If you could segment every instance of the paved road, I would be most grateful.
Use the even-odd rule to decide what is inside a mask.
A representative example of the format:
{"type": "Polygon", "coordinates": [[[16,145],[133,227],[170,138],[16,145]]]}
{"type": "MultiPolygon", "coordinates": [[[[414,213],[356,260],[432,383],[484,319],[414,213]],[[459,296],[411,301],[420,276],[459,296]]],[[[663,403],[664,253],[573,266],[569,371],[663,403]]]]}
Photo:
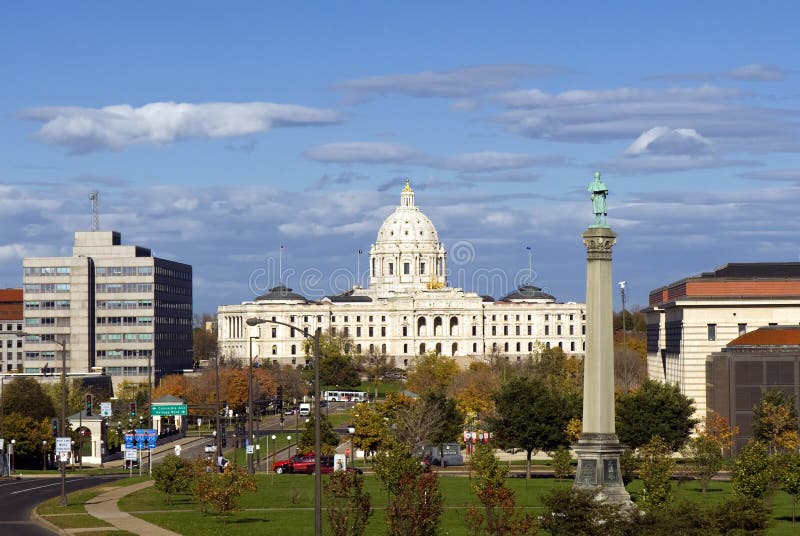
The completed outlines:
{"type": "MultiPolygon", "coordinates": [[[[61,492],[61,482],[60,477],[23,478],[19,480],[7,478],[0,479],[0,533],[17,536],[37,536],[54,534],[47,529],[31,520],[31,512],[40,503],[55,496],[59,496],[61,492]]],[[[69,499],[69,493],[118,479],[121,475],[104,475],[102,476],[68,477],[66,481],[66,491],[69,499]]]]}

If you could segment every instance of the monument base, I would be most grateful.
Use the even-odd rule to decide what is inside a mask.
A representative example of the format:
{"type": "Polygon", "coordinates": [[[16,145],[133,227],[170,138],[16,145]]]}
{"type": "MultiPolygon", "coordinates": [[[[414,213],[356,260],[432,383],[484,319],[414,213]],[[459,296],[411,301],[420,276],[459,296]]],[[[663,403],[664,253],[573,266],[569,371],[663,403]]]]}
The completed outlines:
{"type": "Polygon", "coordinates": [[[619,457],[623,450],[615,434],[584,433],[580,437],[577,445],[572,446],[578,457],[578,464],[573,488],[598,491],[598,499],[611,503],[634,507],[629,494],[624,486],[620,469],[619,457]]]}

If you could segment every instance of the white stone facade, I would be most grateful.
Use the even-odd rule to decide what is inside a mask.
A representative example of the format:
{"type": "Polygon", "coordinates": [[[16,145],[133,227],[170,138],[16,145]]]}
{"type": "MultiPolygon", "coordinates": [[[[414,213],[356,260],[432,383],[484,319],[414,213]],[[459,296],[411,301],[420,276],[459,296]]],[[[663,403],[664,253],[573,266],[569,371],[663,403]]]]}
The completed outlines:
{"type": "Polygon", "coordinates": [[[560,346],[567,354],[582,356],[584,351],[585,307],[582,303],[556,303],[555,298],[535,287],[525,286],[498,301],[446,285],[446,251],[432,223],[414,204],[414,193],[407,183],[401,194],[401,204],[384,222],[370,251],[370,285],[368,289],[356,288],[343,294],[311,301],[281,285],[252,301],[218,307],[218,334],[220,351],[226,358],[249,359],[248,336],[259,336],[253,342],[254,357],[281,364],[304,365],[303,336],[282,325],[262,324],[250,331],[245,321],[251,317],[285,322],[312,333],[317,327],[348,336],[362,355],[384,354],[402,368],[411,365],[415,356],[431,351],[454,358],[463,366],[476,359],[486,359],[494,351],[514,361],[524,359],[534,351],[537,343],[547,346],[560,346]]]}
{"type": "Polygon", "coordinates": [[[60,373],[61,365],[60,341],[65,345],[67,373],[90,372],[103,369],[111,376],[115,386],[121,381],[146,382],[151,369],[154,378],[192,367],[192,266],[153,257],[149,249],[133,245],[122,245],[119,233],[111,231],[75,232],[75,241],[72,257],[25,258],[23,262],[24,318],[24,372],[39,373],[46,365],[51,372],[60,373]]]}

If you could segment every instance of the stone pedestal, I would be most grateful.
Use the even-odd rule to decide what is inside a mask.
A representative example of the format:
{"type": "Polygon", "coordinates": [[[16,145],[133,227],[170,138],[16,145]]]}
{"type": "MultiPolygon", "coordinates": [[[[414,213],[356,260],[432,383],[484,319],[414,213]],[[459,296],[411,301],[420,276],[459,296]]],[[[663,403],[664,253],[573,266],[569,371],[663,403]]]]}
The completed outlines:
{"type": "Polygon", "coordinates": [[[624,487],[620,471],[619,456],[622,450],[615,432],[614,380],[613,313],[611,267],[611,253],[617,235],[606,225],[595,225],[586,230],[582,236],[587,252],[586,335],[586,346],[584,368],[583,429],[577,445],[572,446],[579,457],[574,487],[599,490],[601,499],[616,503],[631,504],[629,495],[624,487]]]}

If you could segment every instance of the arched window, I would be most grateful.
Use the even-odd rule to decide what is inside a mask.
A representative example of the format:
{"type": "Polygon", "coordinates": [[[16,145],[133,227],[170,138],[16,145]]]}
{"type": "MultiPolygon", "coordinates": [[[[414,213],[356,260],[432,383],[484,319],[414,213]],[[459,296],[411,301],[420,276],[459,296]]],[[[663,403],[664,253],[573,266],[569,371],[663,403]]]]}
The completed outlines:
{"type": "Polygon", "coordinates": [[[373,277],[377,275],[376,272],[376,268],[377,262],[376,264],[377,259],[373,257],[372,262],[372,275],[373,277]]]}
{"type": "Polygon", "coordinates": [[[520,352],[521,350],[521,344],[522,343],[518,342],[516,344],[516,352],[520,352]]]}
{"type": "Polygon", "coordinates": [[[458,344],[456,343],[452,343],[451,351],[451,355],[454,356],[456,356],[458,351],[458,344]]]}
{"type": "Polygon", "coordinates": [[[550,346],[550,342],[546,342],[545,347],[547,348],[545,349],[550,349],[551,345],[550,346]]]}
{"type": "Polygon", "coordinates": [[[381,345],[381,353],[385,355],[387,352],[387,346],[385,343],[381,345]]]}
{"type": "Polygon", "coordinates": [[[442,330],[443,322],[441,317],[437,316],[435,318],[434,316],[433,327],[433,335],[438,337],[443,335],[442,330]]]}
{"type": "Polygon", "coordinates": [[[419,347],[419,354],[421,355],[425,354],[425,347],[426,349],[425,343],[421,343],[419,347]]]}
{"type": "Polygon", "coordinates": [[[408,365],[408,359],[404,359],[403,362],[404,367],[407,367],[408,365]]]}
{"type": "Polygon", "coordinates": [[[509,345],[508,343],[504,343],[504,352],[508,352],[509,350],[509,345]]]}
{"type": "Polygon", "coordinates": [[[456,336],[458,333],[458,318],[454,316],[450,318],[449,325],[450,336],[456,336]]]}
{"type": "Polygon", "coordinates": [[[417,336],[422,337],[427,335],[426,322],[426,318],[424,317],[419,317],[417,323],[417,327],[418,331],[417,336]]]}
{"type": "Polygon", "coordinates": [[[361,354],[362,350],[362,348],[361,344],[357,344],[356,347],[356,352],[357,354],[361,354]]]}
{"type": "Polygon", "coordinates": [[[435,347],[435,351],[436,355],[441,355],[442,351],[442,347],[441,343],[436,343],[435,347]]]}
{"type": "Polygon", "coordinates": [[[473,353],[477,353],[478,349],[477,351],[477,343],[473,343],[472,351],[473,353]]]}
{"type": "Polygon", "coordinates": [[[409,345],[405,344],[403,346],[403,354],[408,353],[408,346],[409,345]]]}
{"type": "Polygon", "coordinates": [[[575,342],[571,342],[570,345],[570,350],[574,352],[575,350],[575,342]]]}
{"type": "Polygon", "coordinates": [[[528,344],[528,352],[532,352],[533,350],[533,344],[534,343],[530,342],[528,344]]]}
{"type": "Polygon", "coordinates": [[[296,353],[296,345],[291,345],[291,355],[295,355],[296,353]]]}
{"type": "Polygon", "coordinates": [[[277,355],[278,351],[278,349],[277,345],[272,345],[272,355],[277,355]]]}
{"type": "Polygon", "coordinates": [[[558,344],[559,348],[563,349],[563,343],[561,340],[558,344]]]}

